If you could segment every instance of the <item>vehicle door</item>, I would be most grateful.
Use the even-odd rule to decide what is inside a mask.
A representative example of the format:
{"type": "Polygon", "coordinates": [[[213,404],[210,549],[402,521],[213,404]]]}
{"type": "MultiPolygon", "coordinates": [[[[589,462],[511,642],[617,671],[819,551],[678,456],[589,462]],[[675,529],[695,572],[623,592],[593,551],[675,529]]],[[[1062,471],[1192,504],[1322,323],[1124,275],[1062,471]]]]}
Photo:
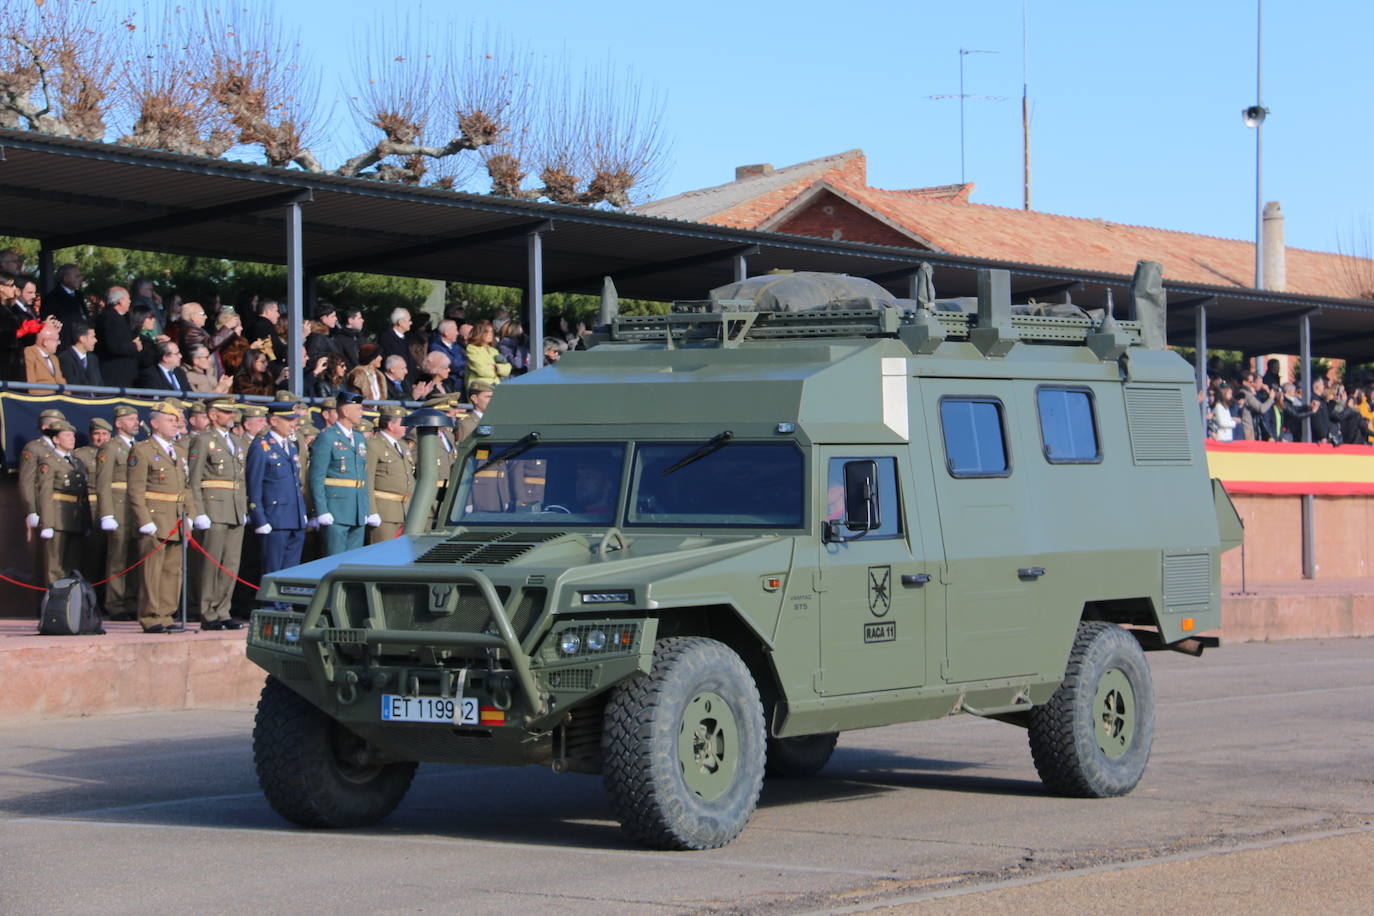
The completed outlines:
{"type": "Polygon", "coordinates": [[[817,502],[824,521],[833,523],[833,535],[820,544],[821,694],[838,695],[920,686],[925,680],[925,584],[932,572],[920,554],[919,527],[914,524],[910,470],[901,449],[845,447],[821,449],[819,482],[824,488],[817,502]],[[845,465],[870,460],[877,469],[878,526],[867,532],[844,526],[845,465]]]}

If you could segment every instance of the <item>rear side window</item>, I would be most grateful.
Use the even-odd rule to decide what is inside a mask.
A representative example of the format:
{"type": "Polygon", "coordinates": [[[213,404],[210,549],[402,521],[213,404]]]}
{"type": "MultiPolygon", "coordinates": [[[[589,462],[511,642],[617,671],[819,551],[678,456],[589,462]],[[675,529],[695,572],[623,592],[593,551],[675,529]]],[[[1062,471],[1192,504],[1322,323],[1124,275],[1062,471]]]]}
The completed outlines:
{"type": "Polygon", "coordinates": [[[1042,387],[1037,390],[1037,403],[1044,453],[1050,463],[1094,463],[1101,461],[1101,455],[1091,393],[1086,389],[1042,387]]]}
{"type": "Polygon", "coordinates": [[[953,477],[1009,476],[1010,470],[1006,447],[1001,402],[990,398],[968,398],[950,397],[940,400],[940,411],[947,466],[953,477]]]}

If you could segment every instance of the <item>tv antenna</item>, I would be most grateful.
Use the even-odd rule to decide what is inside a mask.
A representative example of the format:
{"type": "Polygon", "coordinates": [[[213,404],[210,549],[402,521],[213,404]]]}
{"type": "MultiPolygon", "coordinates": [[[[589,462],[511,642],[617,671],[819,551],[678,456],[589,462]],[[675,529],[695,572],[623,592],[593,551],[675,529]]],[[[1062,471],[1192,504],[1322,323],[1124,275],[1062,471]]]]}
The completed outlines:
{"type": "Polygon", "coordinates": [[[959,91],[957,95],[934,95],[925,97],[932,100],[958,99],[960,114],[960,184],[966,183],[965,174],[965,100],[970,99],[993,101],[1005,101],[1005,97],[974,95],[965,93],[964,66],[964,59],[967,55],[976,54],[996,54],[1000,52],[989,50],[959,48],[959,91]]]}

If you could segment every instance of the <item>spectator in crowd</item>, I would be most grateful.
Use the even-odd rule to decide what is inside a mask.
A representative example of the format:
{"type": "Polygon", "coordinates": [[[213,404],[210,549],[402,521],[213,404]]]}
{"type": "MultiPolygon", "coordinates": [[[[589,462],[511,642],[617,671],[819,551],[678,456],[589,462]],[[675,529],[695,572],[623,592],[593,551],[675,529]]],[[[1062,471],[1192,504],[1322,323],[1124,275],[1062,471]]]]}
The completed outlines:
{"type": "Polygon", "coordinates": [[[1367,413],[1369,409],[1369,399],[1364,389],[1356,388],[1350,396],[1341,419],[1341,435],[1343,444],[1368,445],[1370,438],[1370,425],[1367,413]]]}
{"type": "Polygon", "coordinates": [[[413,386],[407,384],[406,377],[407,367],[404,358],[395,355],[385,357],[384,366],[384,374],[387,382],[385,398],[391,400],[423,399],[434,386],[429,382],[416,382],[413,386]]]}
{"type": "Polygon", "coordinates": [[[348,368],[344,357],[338,353],[330,353],[318,358],[318,362],[323,362],[323,368],[307,380],[308,384],[313,379],[313,393],[307,396],[319,398],[328,398],[335,397],[342,391],[346,389],[348,368]]]}
{"type": "Polygon", "coordinates": [[[1211,409],[1210,428],[1213,432],[1213,437],[1218,441],[1232,441],[1234,437],[1234,430],[1238,424],[1234,410],[1235,405],[1234,390],[1229,384],[1222,382],[1217,389],[1215,402],[1211,409]]]}
{"type": "Polygon", "coordinates": [[[1339,437],[1340,426],[1339,411],[1333,398],[1328,398],[1326,379],[1318,377],[1312,380],[1312,398],[1308,406],[1312,411],[1311,420],[1312,442],[1335,442],[1339,437]]]}
{"type": "Polygon", "coordinates": [[[166,339],[164,335],[158,334],[156,327],[156,317],[147,305],[135,305],[129,311],[129,323],[135,335],[136,346],[138,350],[137,367],[139,376],[157,364],[159,358],[158,344],[166,339]]]}
{"type": "Polygon", "coordinates": [[[250,344],[266,340],[265,348],[270,362],[278,362],[284,360],[287,352],[284,342],[277,329],[277,324],[281,317],[279,303],[272,299],[263,299],[258,302],[257,313],[244,332],[244,336],[250,344]]]}
{"type": "Polygon", "coordinates": [[[74,344],[59,354],[59,362],[67,384],[76,385],[102,386],[106,384],[102,373],[99,359],[94,351],[97,345],[97,333],[90,325],[80,324],[74,330],[74,344]]]}
{"type": "Polygon", "coordinates": [[[105,306],[95,318],[96,350],[105,384],[116,387],[132,387],[140,369],[138,364],[139,348],[135,332],[129,320],[131,301],[128,291],[122,287],[114,286],[107,291],[105,306]]]}
{"type": "Polygon", "coordinates": [[[157,293],[151,280],[144,278],[135,281],[133,290],[132,307],[145,306],[153,316],[153,337],[161,336],[164,332],[169,318],[164,307],[161,296],[157,293]]]}
{"type": "Polygon", "coordinates": [[[1242,407],[1241,426],[1243,430],[1243,438],[1247,440],[1271,440],[1275,438],[1270,411],[1276,400],[1274,392],[1263,386],[1259,374],[1252,371],[1242,375],[1242,387],[1240,394],[1242,407]]]}
{"type": "Polygon", "coordinates": [[[1304,442],[1304,421],[1311,417],[1313,412],[1311,407],[1303,403],[1296,385],[1291,382],[1283,384],[1279,401],[1279,408],[1282,416],[1280,426],[1282,440],[1292,442],[1304,442]]]}
{"type": "Polygon", "coordinates": [[[162,340],[155,345],[157,356],[157,363],[141,372],[136,386],[147,389],[170,391],[180,393],[192,390],[186,372],[181,366],[182,355],[179,346],[171,340],[162,340]]]}
{"type": "Polygon", "coordinates": [[[364,319],[360,309],[353,307],[343,309],[342,321],[332,336],[350,371],[360,363],[360,347],[363,342],[362,338],[364,319]]]}
{"type": "Polygon", "coordinates": [[[8,271],[0,270],[0,368],[5,379],[14,379],[13,369],[22,350],[18,345],[18,333],[22,320],[16,308],[18,300],[18,278],[8,271]]]}
{"type": "Polygon", "coordinates": [[[558,362],[562,355],[567,349],[567,343],[560,339],[555,337],[546,337],[543,342],[543,357],[545,365],[551,365],[558,362]]]}
{"type": "Polygon", "coordinates": [[[414,367],[416,375],[412,376],[412,380],[420,373],[424,358],[428,351],[430,342],[433,335],[430,325],[431,317],[427,312],[420,311],[414,315],[411,329],[405,333],[410,358],[409,365],[414,367]]]}
{"type": "Polygon", "coordinates": [[[528,371],[529,355],[529,347],[521,322],[512,319],[507,321],[499,330],[498,350],[511,366],[511,375],[517,375],[523,374],[528,371]]]}
{"type": "Polygon", "coordinates": [[[84,283],[84,278],[80,269],[77,265],[69,263],[61,266],[57,271],[58,283],[45,294],[41,311],[42,317],[56,317],[63,325],[60,337],[61,347],[69,346],[75,341],[71,334],[78,323],[90,324],[91,316],[85,302],[79,291],[84,283]]]}
{"type": "Polygon", "coordinates": [[[203,345],[209,347],[210,335],[205,329],[208,316],[203,306],[197,302],[187,302],[181,306],[177,338],[182,352],[189,354],[195,347],[203,345]]]}
{"type": "Polygon", "coordinates": [[[43,324],[37,335],[36,342],[24,350],[25,378],[32,383],[48,383],[65,384],[65,379],[56,355],[60,342],[61,321],[51,318],[43,324]]]}
{"type": "Polygon", "coordinates": [[[210,342],[211,349],[223,373],[231,376],[237,372],[241,366],[244,352],[249,346],[242,333],[242,324],[240,314],[233,310],[224,310],[217,318],[217,329],[210,342]]]}
{"type": "Polygon", "coordinates": [[[22,358],[23,349],[35,343],[39,330],[43,327],[44,319],[38,314],[37,299],[37,283],[31,278],[21,276],[17,278],[18,297],[13,303],[12,307],[18,326],[15,332],[15,347],[13,365],[8,378],[24,380],[24,369],[22,358]]]}
{"type": "Polygon", "coordinates": [[[218,368],[208,346],[202,343],[195,345],[187,351],[190,362],[185,368],[188,381],[192,391],[206,393],[227,393],[232,383],[232,377],[221,373],[218,368]]]}
{"type": "Polygon", "coordinates": [[[360,363],[349,372],[347,383],[349,389],[362,395],[364,399],[374,401],[387,399],[387,380],[381,369],[383,355],[379,345],[365,342],[360,348],[360,363]]]}
{"type": "Polygon", "coordinates": [[[250,347],[244,354],[241,367],[233,377],[230,390],[233,394],[244,395],[257,395],[272,396],[277,388],[276,381],[270,370],[269,359],[263,350],[250,347]]]}
{"type": "Polygon", "coordinates": [[[18,251],[11,249],[6,249],[0,252],[0,271],[15,276],[21,275],[23,271],[23,263],[22,258],[18,251]]]}
{"type": "Polygon", "coordinates": [[[466,365],[465,345],[459,335],[459,325],[454,319],[447,318],[440,322],[437,329],[433,335],[429,347],[429,351],[442,353],[449,360],[451,378],[459,381],[464,377],[466,365]]]}
{"type": "Polygon", "coordinates": [[[380,335],[378,342],[384,357],[397,356],[401,357],[405,366],[405,380],[407,385],[415,379],[416,368],[410,353],[409,342],[406,335],[412,325],[411,313],[406,308],[395,308],[390,315],[390,327],[380,335]]]}
{"type": "Polygon", "coordinates": [[[1265,387],[1277,392],[1282,390],[1282,381],[1280,369],[1280,361],[1277,359],[1268,359],[1266,366],[1266,370],[1262,380],[1265,387]]]}
{"type": "Polygon", "coordinates": [[[479,381],[494,386],[511,374],[511,367],[496,347],[492,322],[483,320],[476,323],[468,337],[468,343],[465,350],[467,361],[466,386],[470,391],[474,383],[479,381]]]}
{"type": "MultiPolygon", "coordinates": [[[[426,354],[421,367],[423,382],[431,385],[425,394],[414,394],[417,400],[431,394],[450,394],[459,392],[461,386],[458,380],[452,377],[450,360],[443,352],[431,351],[426,354]]],[[[414,386],[417,393],[424,383],[414,386]]]]}
{"type": "Polygon", "coordinates": [[[335,307],[327,303],[320,303],[316,309],[315,321],[309,323],[309,333],[305,340],[307,363],[313,365],[318,358],[334,354],[340,353],[339,345],[333,337],[338,324],[338,315],[335,307]]]}

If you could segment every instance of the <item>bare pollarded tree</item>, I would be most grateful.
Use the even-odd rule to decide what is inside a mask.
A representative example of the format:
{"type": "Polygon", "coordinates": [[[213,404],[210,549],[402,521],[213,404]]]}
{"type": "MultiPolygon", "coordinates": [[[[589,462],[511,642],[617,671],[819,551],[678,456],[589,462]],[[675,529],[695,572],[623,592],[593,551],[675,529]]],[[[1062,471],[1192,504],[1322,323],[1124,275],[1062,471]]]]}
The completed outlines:
{"type": "Polygon", "coordinates": [[[0,125],[97,140],[113,132],[124,145],[219,157],[232,149],[259,150],[269,164],[338,175],[453,188],[470,187],[484,170],[491,194],[572,204],[624,206],[650,190],[663,168],[662,103],[636,79],[618,76],[611,66],[578,72],[566,62],[545,65],[498,34],[469,32],[465,46],[449,40],[455,29],[441,23],[381,18],[353,57],[359,62],[347,100],[360,130],[360,151],[330,169],[316,153],[329,118],[320,107],[319,74],[301,42],[260,9],[216,8],[210,0],[192,0],[151,13],[122,15],[103,0],[0,0],[0,125]],[[108,128],[110,119],[128,126],[108,128]]]}
{"type": "Polygon", "coordinates": [[[1367,218],[1355,222],[1348,234],[1344,233],[1338,234],[1337,246],[1343,291],[1350,298],[1374,299],[1374,223],[1367,218]]]}

